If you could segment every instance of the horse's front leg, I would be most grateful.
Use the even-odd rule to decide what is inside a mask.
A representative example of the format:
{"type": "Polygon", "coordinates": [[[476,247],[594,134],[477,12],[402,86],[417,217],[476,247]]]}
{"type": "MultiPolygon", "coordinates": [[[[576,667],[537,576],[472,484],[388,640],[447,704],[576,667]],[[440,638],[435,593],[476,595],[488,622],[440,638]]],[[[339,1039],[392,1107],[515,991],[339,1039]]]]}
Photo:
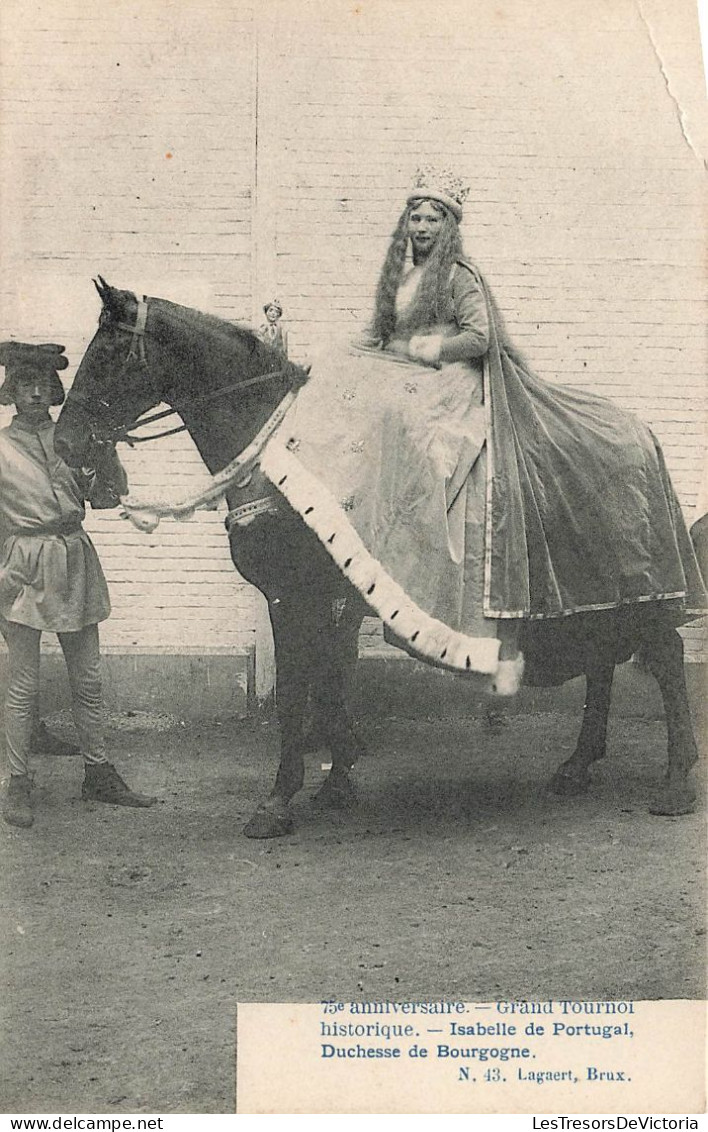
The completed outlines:
{"type": "Polygon", "coordinates": [[[647,665],[659,684],[664,704],[668,744],[668,764],[665,782],[650,808],[650,812],[657,815],[676,816],[692,812],[695,808],[696,790],[689,777],[692,768],[698,760],[698,751],[694,735],[688,700],[684,666],[684,646],[680,635],[675,629],[662,627],[642,655],[647,665]]]}
{"type": "Polygon", "coordinates": [[[331,604],[319,632],[318,667],[313,680],[312,697],[316,723],[323,743],[330,751],[332,759],[331,769],[316,797],[319,804],[337,807],[346,807],[354,801],[355,793],[349,772],[356,761],[365,751],[354,731],[347,710],[347,694],[358,657],[358,637],[365,606],[353,592],[342,604],[336,601],[331,604]]]}
{"type": "Polygon", "coordinates": [[[605,756],[607,728],[614,671],[614,664],[600,662],[588,667],[586,675],[586,697],[582,724],[575,751],[570,758],[557,769],[551,780],[551,788],[557,795],[572,796],[586,791],[590,783],[589,769],[592,764],[605,756]]]}
{"type": "Polygon", "coordinates": [[[292,598],[269,600],[269,610],[274,639],[276,670],[276,701],[280,735],[280,762],[273,788],[267,800],[260,804],[244,828],[246,836],[254,838],[270,838],[285,835],[293,831],[294,825],[290,804],[293,797],[301,789],[304,779],[304,760],[303,725],[313,667],[313,635],[312,616],[306,605],[297,603],[292,598]]]}

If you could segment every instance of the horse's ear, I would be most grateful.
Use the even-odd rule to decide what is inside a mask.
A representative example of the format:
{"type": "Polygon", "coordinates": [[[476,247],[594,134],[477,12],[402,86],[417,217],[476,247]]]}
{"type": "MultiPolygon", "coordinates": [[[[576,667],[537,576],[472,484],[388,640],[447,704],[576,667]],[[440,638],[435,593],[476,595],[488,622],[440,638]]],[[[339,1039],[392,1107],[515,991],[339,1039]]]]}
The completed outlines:
{"type": "Polygon", "coordinates": [[[106,282],[100,274],[93,281],[97,291],[101,299],[104,304],[109,303],[112,289],[106,282]]]}

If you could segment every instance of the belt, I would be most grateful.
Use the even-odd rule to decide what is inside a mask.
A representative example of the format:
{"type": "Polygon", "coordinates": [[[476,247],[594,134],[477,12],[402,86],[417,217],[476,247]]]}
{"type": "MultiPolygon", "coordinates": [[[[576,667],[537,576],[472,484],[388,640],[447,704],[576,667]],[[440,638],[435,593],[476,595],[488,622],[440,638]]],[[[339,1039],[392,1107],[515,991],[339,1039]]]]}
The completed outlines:
{"type": "Polygon", "coordinates": [[[13,528],[8,532],[10,535],[35,536],[69,536],[82,531],[83,529],[81,521],[77,520],[70,521],[51,523],[30,528],[13,528]]]}

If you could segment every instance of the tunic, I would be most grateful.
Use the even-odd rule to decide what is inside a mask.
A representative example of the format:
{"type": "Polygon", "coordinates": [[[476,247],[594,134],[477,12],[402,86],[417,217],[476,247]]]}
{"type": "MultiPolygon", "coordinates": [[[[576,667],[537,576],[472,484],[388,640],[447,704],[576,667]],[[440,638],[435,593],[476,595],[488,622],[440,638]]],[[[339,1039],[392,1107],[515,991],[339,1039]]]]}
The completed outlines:
{"type": "Polygon", "coordinates": [[[56,633],[75,632],[106,619],[111,611],[106,582],[95,548],[81,524],[85,516],[84,490],[80,480],[54,452],[54,422],[49,421],[32,430],[24,428],[16,416],[8,427],[0,431],[0,527],[3,539],[0,555],[0,614],[5,620],[56,633]]]}

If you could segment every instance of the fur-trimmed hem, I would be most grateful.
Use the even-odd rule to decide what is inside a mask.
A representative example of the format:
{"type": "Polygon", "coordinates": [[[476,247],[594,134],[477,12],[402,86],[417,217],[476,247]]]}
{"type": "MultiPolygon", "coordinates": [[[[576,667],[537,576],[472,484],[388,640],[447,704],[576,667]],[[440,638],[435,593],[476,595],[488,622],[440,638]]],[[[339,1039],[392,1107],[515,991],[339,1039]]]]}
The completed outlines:
{"type": "Polygon", "coordinates": [[[384,568],[368,551],[343,510],[320,480],[305,469],[301,462],[275,438],[268,443],[261,456],[260,466],[262,471],[316,535],[342,572],[389,629],[427,663],[462,674],[494,675],[497,671],[500,642],[496,637],[471,637],[456,631],[423,611],[388,574],[384,568]]]}
{"type": "Polygon", "coordinates": [[[490,683],[489,694],[501,698],[515,696],[518,692],[522,682],[525,664],[523,655],[520,651],[515,658],[510,660],[499,661],[497,671],[490,683]]]}

